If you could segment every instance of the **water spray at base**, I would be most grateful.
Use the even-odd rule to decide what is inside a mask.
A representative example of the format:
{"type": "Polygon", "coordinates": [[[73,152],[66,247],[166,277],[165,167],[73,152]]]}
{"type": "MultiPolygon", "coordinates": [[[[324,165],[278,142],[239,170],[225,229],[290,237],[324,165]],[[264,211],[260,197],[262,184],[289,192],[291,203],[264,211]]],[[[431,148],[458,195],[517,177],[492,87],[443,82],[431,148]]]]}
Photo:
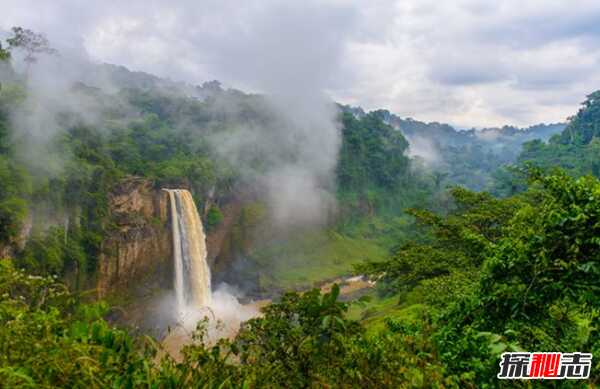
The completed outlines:
{"type": "Polygon", "coordinates": [[[215,337],[228,336],[236,332],[239,327],[240,323],[258,314],[258,309],[252,305],[241,305],[238,300],[239,294],[232,288],[225,284],[220,285],[213,294],[211,287],[211,275],[207,260],[206,236],[196,207],[191,194],[188,190],[180,189],[164,189],[169,195],[173,242],[175,313],[177,326],[183,330],[184,336],[195,329],[197,322],[207,317],[211,323],[209,327],[209,337],[215,337]]]}

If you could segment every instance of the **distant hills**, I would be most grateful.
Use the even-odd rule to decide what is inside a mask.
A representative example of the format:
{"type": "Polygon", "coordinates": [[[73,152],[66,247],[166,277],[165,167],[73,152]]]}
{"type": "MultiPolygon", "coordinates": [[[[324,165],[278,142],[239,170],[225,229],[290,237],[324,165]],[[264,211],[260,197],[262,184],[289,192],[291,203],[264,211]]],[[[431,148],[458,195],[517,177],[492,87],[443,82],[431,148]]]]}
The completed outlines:
{"type": "MultiPolygon", "coordinates": [[[[427,123],[409,118],[402,118],[386,110],[377,110],[372,112],[391,127],[401,132],[409,142],[408,155],[414,158],[424,168],[443,176],[445,184],[462,185],[475,190],[493,190],[494,175],[500,166],[517,162],[524,143],[536,140],[546,143],[553,135],[562,133],[567,123],[539,124],[525,128],[510,126],[491,128],[463,130],[457,129],[448,124],[433,122],[427,123]]],[[[361,107],[340,106],[344,110],[360,118],[368,114],[361,107]]]]}

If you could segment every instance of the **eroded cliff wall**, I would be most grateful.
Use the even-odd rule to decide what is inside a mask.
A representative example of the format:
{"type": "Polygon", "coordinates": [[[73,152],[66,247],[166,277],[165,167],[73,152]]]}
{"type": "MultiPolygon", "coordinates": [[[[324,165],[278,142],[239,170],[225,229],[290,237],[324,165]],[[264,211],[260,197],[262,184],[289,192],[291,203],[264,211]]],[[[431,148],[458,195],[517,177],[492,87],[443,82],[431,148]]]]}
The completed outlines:
{"type": "MultiPolygon", "coordinates": [[[[159,290],[173,289],[173,270],[172,237],[168,193],[155,186],[151,180],[134,177],[129,177],[116,186],[109,196],[109,210],[112,227],[108,228],[107,234],[102,244],[102,253],[100,257],[96,283],[99,297],[105,297],[109,295],[131,296],[136,297],[149,295],[159,290]]],[[[243,201],[235,195],[226,198],[215,198],[210,201],[219,201],[223,219],[220,224],[207,233],[207,247],[209,264],[214,277],[228,270],[231,258],[237,250],[234,246],[232,233],[238,223],[243,201]]]]}
{"type": "Polygon", "coordinates": [[[172,245],[168,207],[168,196],[166,192],[154,187],[151,181],[139,178],[128,178],[120,183],[109,196],[109,209],[112,225],[102,245],[102,253],[99,259],[97,286],[98,294],[101,298],[111,293],[128,291],[129,293],[142,294],[148,293],[157,288],[170,288],[172,283],[172,245]]]}

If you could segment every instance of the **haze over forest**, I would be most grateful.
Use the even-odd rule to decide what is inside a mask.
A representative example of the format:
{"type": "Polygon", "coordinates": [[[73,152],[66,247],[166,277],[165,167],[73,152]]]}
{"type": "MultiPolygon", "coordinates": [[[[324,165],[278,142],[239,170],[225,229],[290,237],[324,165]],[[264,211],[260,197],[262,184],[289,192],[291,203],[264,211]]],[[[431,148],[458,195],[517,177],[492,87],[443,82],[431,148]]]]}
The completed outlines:
{"type": "Polygon", "coordinates": [[[204,1],[7,1],[0,5],[0,387],[150,387],[154,388],[393,387],[537,387],[551,373],[535,368],[540,352],[562,353],[554,387],[594,387],[600,383],[600,132],[599,3],[585,0],[570,3],[539,0],[488,2],[379,1],[375,2],[309,0],[300,3],[204,1]],[[513,351],[531,358],[522,371],[510,370],[513,351]]]}

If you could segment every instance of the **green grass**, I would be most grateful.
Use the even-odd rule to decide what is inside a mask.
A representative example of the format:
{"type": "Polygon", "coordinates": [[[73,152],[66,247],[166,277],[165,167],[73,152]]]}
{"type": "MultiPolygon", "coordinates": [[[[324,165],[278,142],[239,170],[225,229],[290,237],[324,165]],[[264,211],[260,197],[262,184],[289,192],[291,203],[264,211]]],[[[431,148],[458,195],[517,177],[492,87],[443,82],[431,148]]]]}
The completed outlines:
{"type": "Polygon", "coordinates": [[[402,242],[414,233],[413,218],[406,215],[381,217],[377,216],[364,217],[326,230],[321,229],[299,232],[285,241],[267,242],[253,252],[252,257],[262,269],[259,280],[260,285],[264,290],[306,289],[335,278],[352,274],[353,265],[368,261],[382,261],[387,259],[391,247],[402,242]]]}
{"type": "Polygon", "coordinates": [[[414,321],[418,319],[423,311],[431,309],[429,306],[422,304],[412,304],[400,303],[398,295],[383,297],[379,296],[375,290],[369,292],[370,300],[366,303],[361,305],[355,304],[351,304],[348,314],[348,318],[355,320],[359,320],[366,328],[368,333],[373,334],[385,329],[385,319],[389,318],[400,321],[414,321]]]}
{"type": "Polygon", "coordinates": [[[274,244],[255,253],[254,258],[260,263],[262,268],[266,269],[261,276],[260,282],[262,287],[268,288],[291,289],[303,289],[314,286],[320,282],[342,276],[351,274],[353,265],[368,260],[377,261],[385,259],[388,254],[388,248],[374,240],[360,237],[351,237],[331,231],[314,231],[300,234],[284,242],[274,244]]]}

